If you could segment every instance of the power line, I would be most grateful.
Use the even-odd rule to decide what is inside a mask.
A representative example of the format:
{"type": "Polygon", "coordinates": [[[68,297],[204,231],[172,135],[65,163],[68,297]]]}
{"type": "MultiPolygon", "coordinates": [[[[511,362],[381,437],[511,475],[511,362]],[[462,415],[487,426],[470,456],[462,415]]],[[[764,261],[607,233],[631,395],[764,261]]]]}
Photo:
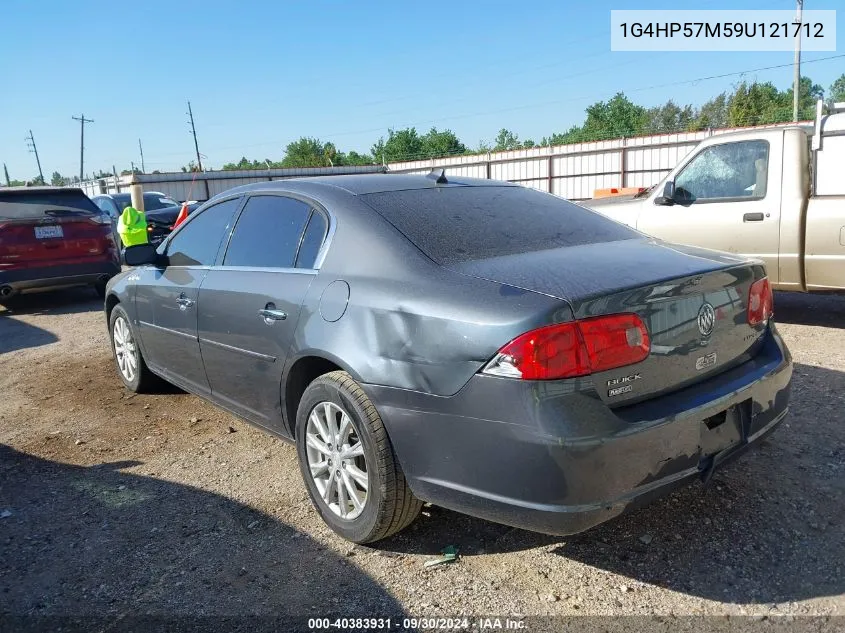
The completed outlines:
{"type": "Polygon", "coordinates": [[[35,156],[42,185],[47,183],[44,179],[39,156],[33,134],[31,130],[29,130],[29,136],[25,138],[29,151],[35,154],[35,156]]]}
{"type": "MultiPolygon", "coordinates": [[[[485,111],[481,111],[414,122],[408,122],[394,127],[398,128],[414,127],[462,119],[516,111],[594,98],[594,95],[582,95],[559,99],[485,111]]],[[[752,73],[760,72],[790,67],[793,63],[786,63],[694,78],[660,84],[656,84],[627,90],[626,93],[634,93],[669,87],[684,85],[693,85],[700,82],[746,75],[752,73]]],[[[268,146],[279,145],[284,141],[268,141],[254,144],[215,148],[211,151],[218,152],[268,146]]],[[[326,134],[325,138],[380,132],[384,133],[385,125],[379,127],[326,134]]],[[[839,54],[805,61],[804,64],[817,63],[837,59],[845,58],[845,54],[839,54]]],[[[185,154],[180,151],[179,155],[185,154]]]]}
{"type": "MultiPolygon", "coordinates": [[[[534,108],[591,98],[596,95],[582,95],[563,99],[527,104],[506,108],[448,116],[419,122],[394,126],[398,128],[413,126],[419,126],[447,121],[534,108]]],[[[651,85],[627,90],[626,93],[634,93],[682,85],[693,85],[700,82],[746,75],[752,73],[774,70],[792,66],[791,62],[787,63],[730,72],[677,81],[651,85]]],[[[233,150],[240,151],[251,148],[278,145],[285,141],[268,141],[254,144],[243,144],[236,146],[215,148],[210,151],[221,152],[233,150]]],[[[378,132],[384,132],[385,126],[375,128],[363,129],[353,131],[337,132],[325,135],[326,138],[378,132]]],[[[190,102],[188,102],[191,127],[191,132],[194,136],[196,153],[198,164],[201,170],[201,158],[198,147],[190,102]]],[[[845,54],[840,54],[805,61],[804,64],[818,63],[831,60],[845,58],[845,54]]],[[[159,156],[185,156],[187,152],[160,153],[159,156]]],[[[159,165],[165,162],[154,162],[159,165]]],[[[425,155],[421,158],[430,158],[425,155]]],[[[558,78],[549,81],[562,79],[558,78]]]]}
{"type": "Polygon", "coordinates": [[[83,170],[84,166],[84,129],[86,123],[93,123],[94,121],[90,119],[85,118],[84,113],[80,117],[72,116],[72,119],[79,121],[80,123],[81,134],[80,139],[80,180],[84,180],[83,170]]]}

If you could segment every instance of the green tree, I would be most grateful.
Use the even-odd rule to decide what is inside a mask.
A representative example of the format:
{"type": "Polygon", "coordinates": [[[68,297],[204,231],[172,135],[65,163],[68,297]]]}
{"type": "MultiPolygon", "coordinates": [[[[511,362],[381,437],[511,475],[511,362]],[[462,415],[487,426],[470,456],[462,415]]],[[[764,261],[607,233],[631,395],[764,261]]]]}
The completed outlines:
{"type": "Polygon", "coordinates": [[[335,152],[333,144],[328,144],[324,145],[318,138],[302,137],[301,138],[288,144],[285,151],[285,156],[282,161],[281,165],[288,168],[299,167],[318,167],[329,166],[330,162],[331,153],[335,152]]]}
{"type": "Polygon", "coordinates": [[[421,137],[423,154],[428,158],[435,158],[463,154],[467,153],[467,148],[451,130],[438,131],[436,128],[432,127],[430,131],[421,137]]]}
{"type": "Polygon", "coordinates": [[[371,165],[374,161],[373,157],[367,154],[360,154],[354,150],[347,153],[339,155],[339,164],[353,166],[358,166],[371,165]]]}
{"type": "Polygon", "coordinates": [[[641,133],[650,134],[683,131],[688,129],[692,126],[695,116],[692,105],[687,105],[683,107],[677,105],[670,99],[666,104],[647,109],[645,115],[644,126],[641,133]]]}
{"type": "Polygon", "coordinates": [[[583,142],[587,140],[586,135],[582,127],[578,126],[572,126],[570,129],[563,133],[555,133],[548,137],[544,137],[541,139],[540,146],[548,146],[561,145],[571,143],[583,142]]]}
{"type": "Polygon", "coordinates": [[[503,151],[521,149],[522,145],[519,140],[518,135],[503,127],[499,132],[495,139],[494,151],[503,151]]]}
{"type": "Polygon", "coordinates": [[[39,175],[40,176],[35,176],[30,182],[32,186],[43,186],[47,185],[43,178],[39,175]]]}
{"type": "Polygon", "coordinates": [[[383,157],[386,162],[395,162],[420,159],[424,157],[423,150],[423,141],[414,127],[400,130],[389,129],[386,141],[382,136],[372,147],[371,151],[375,159],[379,161],[383,157]]]}
{"type": "MultiPolygon", "coordinates": [[[[811,120],[815,118],[815,112],[816,102],[824,97],[824,90],[819,84],[814,84],[810,78],[806,77],[801,77],[799,85],[799,103],[798,114],[799,120],[811,120]]],[[[784,121],[791,121],[793,102],[793,90],[791,86],[784,94],[784,101],[786,101],[789,108],[789,117],[780,119],[784,121]]]]}
{"type": "Polygon", "coordinates": [[[583,126],[584,140],[597,140],[636,135],[643,130],[646,117],[646,109],[630,101],[623,93],[619,92],[612,98],[606,102],[600,101],[586,108],[587,117],[583,126]]]}
{"type": "Polygon", "coordinates": [[[59,172],[55,171],[52,175],[51,180],[51,185],[59,187],[59,186],[63,186],[67,183],[67,179],[62,176],[59,172]]]}
{"type": "Polygon", "coordinates": [[[829,103],[845,102],[845,72],[833,82],[829,88],[829,103]]]}
{"type": "Polygon", "coordinates": [[[522,142],[522,147],[525,149],[529,149],[535,147],[535,142],[531,139],[526,139],[526,140],[522,142]]]}
{"type": "Polygon", "coordinates": [[[709,128],[723,128],[728,126],[728,98],[725,92],[705,102],[698,110],[690,126],[690,131],[703,130],[709,128]]]}

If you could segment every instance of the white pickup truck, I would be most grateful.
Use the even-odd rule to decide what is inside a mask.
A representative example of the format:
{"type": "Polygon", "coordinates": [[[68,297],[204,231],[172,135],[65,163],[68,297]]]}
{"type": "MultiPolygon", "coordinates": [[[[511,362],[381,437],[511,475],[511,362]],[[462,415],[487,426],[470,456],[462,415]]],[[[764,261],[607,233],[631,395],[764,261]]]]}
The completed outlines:
{"type": "Polygon", "coordinates": [[[594,199],[581,204],[646,233],[668,241],[735,253],[764,260],[774,289],[799,291],[824,291],[845,290],[845,103],[837,103],[825,115],[823,103],[818,102],[815,125],[788,125],[722,134],[705,139],[677,165],[661,183],[635,196],[594,199]]]}

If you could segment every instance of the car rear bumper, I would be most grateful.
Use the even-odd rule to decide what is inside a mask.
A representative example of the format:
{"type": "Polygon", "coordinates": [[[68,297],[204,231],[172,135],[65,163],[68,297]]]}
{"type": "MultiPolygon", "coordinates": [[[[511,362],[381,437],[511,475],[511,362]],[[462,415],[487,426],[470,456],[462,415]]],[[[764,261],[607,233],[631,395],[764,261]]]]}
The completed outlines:
{"type": "Polygon", "coordinates": [[[383,418],[402,467],[416,496],[431,503],[508,525],[551,534],[578,533],[667,493],[673,488],[698,478],[708,478],[714,469],[772,432],[787,414],[792,370],[791,356],[773,325],[757,355],[738,367],[681,390],[637,404],[611,409],[600,400],[589,378],[550,382],[530,382],[476,375],[457,395],[445,398],[398,389],[370,385],[364,386],[383,418]]]}
{"type": "Polygon", "coordinates": [[[95,283],[106,280],[120,272],[120,266],[113,258],[97,261],[72,264],[65,264],[6,271],[0,271],[0,288],[10,287],[14,293],[24,292],[30,290],[55,288],[95,283]]]}

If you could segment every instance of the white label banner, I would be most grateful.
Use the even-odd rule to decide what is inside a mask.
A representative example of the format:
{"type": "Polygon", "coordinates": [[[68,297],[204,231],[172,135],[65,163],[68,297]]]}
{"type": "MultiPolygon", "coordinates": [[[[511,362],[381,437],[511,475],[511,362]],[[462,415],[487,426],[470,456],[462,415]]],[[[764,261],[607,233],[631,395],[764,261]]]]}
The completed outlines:
{"type": "Polygon", "coordinates": [[[611,10],[611,51],[794,51],[796,38],[800,37],[802,51],[836,51],[836,10],[808,10],[803,12],[800,24],[795,11],[781,10],[611,10]]]}

